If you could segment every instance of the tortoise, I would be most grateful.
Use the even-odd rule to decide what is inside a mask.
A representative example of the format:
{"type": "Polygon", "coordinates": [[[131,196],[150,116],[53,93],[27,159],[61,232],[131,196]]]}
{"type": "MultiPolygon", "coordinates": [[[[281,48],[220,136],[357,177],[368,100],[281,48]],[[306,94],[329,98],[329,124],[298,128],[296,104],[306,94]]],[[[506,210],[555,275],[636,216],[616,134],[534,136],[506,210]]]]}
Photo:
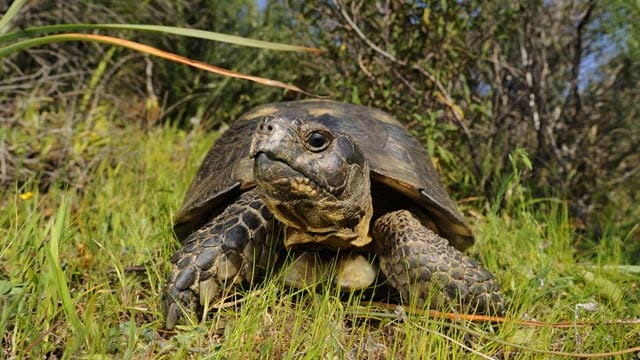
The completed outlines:
{"type": "Polygon", "coordinates": [[[301,286],[330,278],[335,286],[344,290],[365,289],[382,280],[397,292],[401,301],[424,306],[450,305],[455,309],[480,313],[501,313],[504,305],[495,276],[462,252],[475,242],[471,229],[448,195],[424,147],[395,119],[383,111],[368,107],[323,100],[307,100],[267,104],[256,108],[240,117],[217,140],[206,156],[175,218],[174,230],[182,246],[171,259],[172,266],[163,296],[167,328],[173,328],[183,315],[203,310],[203,306],[222,297],[231,290],[256,281],[285,254],[294,259],[284,278],[289,285],[301,286]]]}

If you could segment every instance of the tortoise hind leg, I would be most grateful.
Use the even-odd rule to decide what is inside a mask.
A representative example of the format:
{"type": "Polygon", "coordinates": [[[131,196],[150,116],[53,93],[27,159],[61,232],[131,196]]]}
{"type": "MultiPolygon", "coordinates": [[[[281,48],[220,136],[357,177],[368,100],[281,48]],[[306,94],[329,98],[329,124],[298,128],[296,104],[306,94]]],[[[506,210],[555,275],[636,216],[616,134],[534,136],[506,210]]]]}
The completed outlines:
{"type": "Polygon", "coordinates": [[[241,195],[221,213],[193,233],[185,240],[182,248],[178,250],[171,259],[173,265],[163,295],[164,310],[166,317],[166,327],[170,329],[174,327],[185,311],[193,313],[200,313],[204,304],[218,300],[228,291],[237,285],[251,283],[255,277],[260,276],[272,260],[273,250],[271,245],[274,231],[274,221],[271,214],[253,189],[241,195]]]}
{"type": "Polygon", "coordinates": [[[475,261],[450,245],[449,242],[421,224],[419,220],[405,209],[384,214],[374,222],[373,237],[381,269],[390,283],[400,294],[404,301],[414,302],[421,307],[429,300],[432,307],[449,303],[459,311],[492,314],[499,314],[503,312],[504,306],[497,282],[492,274],[475,261]]]}

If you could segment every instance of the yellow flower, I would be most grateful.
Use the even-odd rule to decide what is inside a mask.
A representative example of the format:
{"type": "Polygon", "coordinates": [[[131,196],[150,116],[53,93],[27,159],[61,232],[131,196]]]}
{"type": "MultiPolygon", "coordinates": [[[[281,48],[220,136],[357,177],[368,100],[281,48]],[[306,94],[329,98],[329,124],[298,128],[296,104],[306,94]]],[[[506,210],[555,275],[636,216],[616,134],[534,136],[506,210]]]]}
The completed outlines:
{"type": "Polygon", "coordinates": [[[31,199],[33,197],[33,193],[29,191],[21,194],[19,196],[21,199],[26,201],[27,200],[31,199]]]}

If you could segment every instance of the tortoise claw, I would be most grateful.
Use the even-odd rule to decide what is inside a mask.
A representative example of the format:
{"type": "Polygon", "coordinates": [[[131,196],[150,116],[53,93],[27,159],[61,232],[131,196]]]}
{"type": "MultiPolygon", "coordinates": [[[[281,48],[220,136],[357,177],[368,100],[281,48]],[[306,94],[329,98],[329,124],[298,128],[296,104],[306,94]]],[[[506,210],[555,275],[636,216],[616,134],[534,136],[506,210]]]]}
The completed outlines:
{"type": "Polygon", "coordinates": [[[166,318],[165,327],[170,330],[173,329],[178,322],[182,317],[183,316],[183,312],[181,308],[179,307],[177,303],[173,302],[168,307],[165,311],[166,314],[166,318]]]}
{"type": "Polygon", "coordinates": [[[193,277],[190,284],[186,283],[180,275],[184,272],[174,265],[174,269],[169,277],[168,283],[163,294],[163,306],[166,317],[165,322],[166,329],[173,329],[179,323],[182,318],[191,314],[200,312],[201,306],[195,293],[190,287],[196,283],[193,277]]]}

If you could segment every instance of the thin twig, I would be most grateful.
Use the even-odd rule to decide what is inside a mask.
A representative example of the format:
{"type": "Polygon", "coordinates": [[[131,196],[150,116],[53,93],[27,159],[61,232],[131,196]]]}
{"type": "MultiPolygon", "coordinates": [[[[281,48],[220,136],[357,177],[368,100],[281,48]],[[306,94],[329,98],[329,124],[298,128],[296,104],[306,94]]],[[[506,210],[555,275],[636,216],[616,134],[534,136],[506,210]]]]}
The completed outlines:
{"type": "MultiPolygon", "coordinates": [[[[433,318],[444,318],[450,320],[466,321],[484,323],[484,322],[495,323],[512,323],[525,326],[540,327],[565,328],[582,327],[598,325],[640,325],[640,318],[636,319],[626,319],[610,320],[602,322],[579,322],[575,323],[571,321],[552,323],[530,320],[525,320],[509,319],[499,316],[492,316],[473,314],[466,314],[443,312],[428,309],[426,310],[410,307],[406,307],[407,313],[416,315],[427,316],[433,318]]],[[[373,302],[372,304],[394,312],[398,305],[381,302],[373,302]]]]}
{"type": "Polygon", "coordinates": [[[380,54],[394,62],[399,63],[399,61],[391,54],[387,52],[380,48],[367,38],[366,36],[349,16],[344,8],[341,3],[337,0],[333,0],[334,5],[339,9],[342,15],[347,22],[356,33],[367,45],[380,54]]]}
{"type": "Polygon", "coordinates": [[[25,350],[25,354],[30,354],[32,349],[40,343],[44,338],[50,334],[66,321],[63,317],[62,319],[59,320],[46,330],[41,333],[36,339],[26,346],[25,350]]]}
{"type": "MultiPolygon", "coordinates": [[[[460,330],[479,337],[488,339],[496,343],[533,353],[551,355],[564,357],[585,358],[606,358],[640,352],[640,346],[630,347],[625,349],[608,352],[596,353],[590,353],[568,352],[533,348],[525,345],[512,343],[473,329],[453,323],[447,323],[447,326],[460,330]]],[[[431,317],[440,317],[451,320],[464,320],[477,322],[481,320],[500,323],[511,322],[504,318],[478,315],[455,314],[439,312],[431,310],[425,311],[413,308],[409,308],[411,314],[424,315],[426,314],[431,317]]],[[[555,328],[571,328],[578,326],[597,325],[594,323],[580,323],[574,324],[570,322],[557,323],[553,324],[534,321],[523,321],[515,320],[516,324],[535,326],[551,326],[555,328]]],[[[376,302],[371,303],[392,311],[382,314],[375,314],[383,318],[404,319],[406,316],[403,310],[399,314],[396,310],[398,305],[376,302]]],[[[629,320],[623,320],[609,321],[597,324],[624,324],[635,325],[640,324],[640,319],[633,319],[629,320]]],[[[364,316],[365,314],[356,312],[355,316],[364,316]]],[[[442,336],[442,334],[436,333],[438,335],[442,336]]]]}
{"type": "MultiPolygon", "coordinates": [[[[210,305],[209,308],[211,310],[220,310],[236,306],[246,301],[246,296],[232,301],[227,300],[236,297],[237,294],[232,294],[222,299],[214,304],[210,305]]],[[[265,292],[264,289],[256,289],[251,292],[251,296],[259,295],[265,292]]]]}
{"type": "MultiPolygon", "coordinates": [[[[345,20],[351,27],[361,40],[363,41],[373,50],[394,63],[418,71],[436,86],[442,98],[440,99],[452,114],[456,123],[463,133],[470,149],[474,148],[471,135],[461,115],[449,93],[439,80],[428,71],[422,67],[416,64],[409,66],[406,62],[398,60],[395,56],[379,47],[368,38],[351,18],[346,11],[344,7],[338,0],[333,0],[334,5],[338,8],[341,14],[345,20]]],[[[474,151],[470,151],[472,156],[475,169],[479,176],[482,172],[474,151]]]]}
{"type": "Polygon", "coordinates": [[[592,13],[596,6],[596,1],[590,1],[584,14],[580,19],[576,27],[576,32],[574,46],[572,77],[572,96],[574,99],[574,119],[578,119],[581,112],[581,101],[579,89],[579,81],[580,69],[582,64],[583,38],[583,32],[590,19],[592,13]]]}

